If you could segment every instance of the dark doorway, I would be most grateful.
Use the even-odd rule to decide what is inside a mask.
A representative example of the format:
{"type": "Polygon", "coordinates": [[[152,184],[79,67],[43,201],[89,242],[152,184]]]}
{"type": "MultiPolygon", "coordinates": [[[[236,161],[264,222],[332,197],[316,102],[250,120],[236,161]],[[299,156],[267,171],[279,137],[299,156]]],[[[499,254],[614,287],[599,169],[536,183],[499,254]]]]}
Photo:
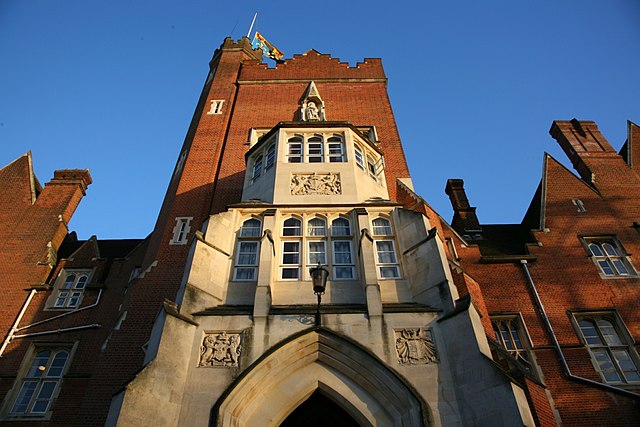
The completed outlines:
{"type": "Polygon", "coordinates": [[[293,411],[282,423],[280,427],[298,427],[302,426],[307,427],[350,427],[359,426],[358,422],[351,417],[345,410],[321,393],[316,391],[304,402],[293,411]]]}

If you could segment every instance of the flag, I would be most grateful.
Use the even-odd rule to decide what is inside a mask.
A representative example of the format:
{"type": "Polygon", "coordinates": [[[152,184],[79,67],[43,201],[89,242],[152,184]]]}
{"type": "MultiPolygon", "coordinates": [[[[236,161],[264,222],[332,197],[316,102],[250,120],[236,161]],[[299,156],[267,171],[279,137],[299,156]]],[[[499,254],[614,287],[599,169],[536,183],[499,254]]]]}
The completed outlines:
{"type": "Polygon", "coordinates": [[[278,62],[282,62],[284,54],[280,51],[273,45],[266,40],[260,33],[256,32],[254,38],[252,42],[252,47],[255,49],[261,49],[267,57],[272,59],[278,62]]]}

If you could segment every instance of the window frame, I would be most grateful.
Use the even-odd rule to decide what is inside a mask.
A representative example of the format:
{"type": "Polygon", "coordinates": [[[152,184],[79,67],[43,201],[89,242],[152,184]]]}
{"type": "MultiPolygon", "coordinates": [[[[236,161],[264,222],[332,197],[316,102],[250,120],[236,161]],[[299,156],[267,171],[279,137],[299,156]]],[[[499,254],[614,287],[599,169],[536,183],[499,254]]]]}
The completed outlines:
{"type": "Polygon", "coordinates": [[[225,100],[210,100],[210,110],[206,113],[209,115],[218,115],[222,114],[222,108],[225,100]]]}
{"type": "Polygon", "coordinates": [[[173,229],[172,239],[169,242],[170,245],[185,245],[188,241],[188,234],[191,230],[190,224],[194,217],[175,217],[176,224],[173,229]]]}
{"type": "Polygon", "coordinates": [[[374,240],[373,242],[374,258],[376,266],[377,276],[379,280],[397,280],[403,277],[398,248],[393,225],[393,221],[388,217],[384,215],[378,215],[371,219],[371,229],[374,240]],[[395,262],[382,262],[380,258],[381,254],[387,254],[392,252],[395,262]],[[379,249],[379,245],[384,242],[391,242],[391,251],[382,251],[379,249]],[[387,270],[391,268],[395,268],[396,275],[392,276],[386,276],[382,274],[383,270],[387,270]],[[386,221],[386,225],[383,226],[375,225],[378,220],[386,221]],[[386,231],[382,232],[376,231],[383,227],[386,231]]]}
{"type": "Polygon", "coordinates": [[[253,160],[251,180],[252,183],[256,181],[258,179],[263,175],[263,161],[264,157],[261,152],[255,156],[253,160]]]}
{"type": "Polygon", "coordinates": [[[344,281],[357,280],[356,257],[354,250],[353,235],[351,227],[352,220],[341,214],[326,216],[319,214],[304,214],[300,217],[293,215],[286,215],[281,218],[280,227],[280,238],[279,271],[278,280],[287,281],[307,281],[311,279],[308,269],[318,266],[318,261],[329,270],[329,280],[344,281]],[[334,251],[336,242],[348,242],[350,264],[336,264],[334,251]],[[340,219],[347,222],[346,228],[349,235],[336,235],[333,231],[333,222],[340,219]],[[336,278],[336,271],[340,268],[350,268],[350,278],[336,278]],[[293,257],[297,259],[298,263],[285,263],[285,258],[293,257]],[[294,224],[284,224],[291,220],[300,221],[300,229],[294,224]],[[293,276],[294,268],[297,273],[297,277],[286,277],[293,276]],[[293,250],[292,242],[296,244],[297,250],[293,250]],[[322,220],[322,225],[314,223],[322,220]]]}
{"type": "Polygon", "coordinates": [[[246,282],[257,281],[260,253],[263,223],[259,218],[253,217],[249,217],[243,220],[237,233],[233,270],[233,281],[239,281],[246,282]],[[241,256],[251,255],[251,253],[242,251],[243,246],[255,243],[254,263],[241,263],[241,256]],[[252,269],[253,273],[251,278],[244,278],[238,273],[252,269]],[[259,227],[254,226],[255,222],[259,222],[259,227]],[[253,226],[245,227],[249,222],[253,226]],[[245,233],[246,230],[253,230],[249,233],[245,233]],[[253,231],[257,229],[257,234],[253,231]]]}
{"type": "Polygon", "coordinates": [[[93,269],[81,268],[63,268],[60,272],[55,282],[54,289],[48,308],[56,310],[77,310],[81,305],[86,288],[91,282],[93,269]],[[73,280],[69,281],[70,276],[74,276],[73,280]],[[85,278],[85,280],[81,282],[81,278],[85,278]],[[62,301],[61,305],[58,301],[62,301]]]}
{"type": "MultiPolygon", "coordinates": [[[[8,420],[45,420],[50,419],[55,402],[62,387],[63,380],[71,365],[77,344],[68,343],[44,342],[42,343],[33,343],[25,354],[19,371],[11,390],[7,393],[3,410],[3,419],[8,420]],[[21,394],[27,382],[36,383],[23,411],[18,412],[16,406],[20,397],[25,398],[21,394]],[[57,375],[48,375],[51,371],[57,355],[66,352],[66,356],[62,365],[57,367],[60,371],[57,375]],[[49,396],[44,398],[40,397],[45,383],[54,383],[49,396]],[[43,352],[49,352],[45,364],[36,365],[38,358],[43,352]],[[43,410],[35,412],[33,410],[37,403],[43,400],[47,403],[43,410]],[[36,371],[43,372],[39,377],[36,371]],[[45,367],[40,370],[40,366],[45,367]]],[[[42,357],[38,360],[43,361],[42,357]]]]}
{"type": "Polygon", "coordinates": [[[532,365],[531,349],[532,347],[530,337],[523,319],[519,312],[511,314],[490,314],[490,321],[492,325],[495,340],[502,349],[512,355],[517,360],[528,366],[532,365]],[[504,325],[508,325],[507,330],[509,342],[514,348],[508,348],[503,332],[500,328],[496,332],[497,322],[504,325]],[[513,335],[515,329],[520,346],[519,348],[513,335]]]}
{"type": "Polygon", "coordinates": [[[277,144],[273,143],[266,149],[265,154],[265,161],[264,168],[263,168],[265,173],[269,170],[275,166],[276,158],[276,145],[277,144]]]}
{"type": "Polygon", "coordinates": [[[303,135],[299,134],[295,134],[287,138],[287,163],[304,163],[305,155],[304,139],[303,135]],[[291,160],[296,159],[298,160],[291,160]]]}
{"type": "Polygon", "coordinates": [[[356,166],[361,169],[361,170],[366,172],[365,163],[365,156],[364,151],[360,146],[360,145],[356,143],[355,142],[353,146],[354,148],[354,157],[356,166]]]}
{"type": "Polygon", "coordinates": [[[638,273],[630,260],[627,252],[619,240],[613,235],[604,235],[600,236],[578,236],[588,256],[597,268],[601,278],[607,279],[618,278],[631,278],[638,277],[638,273]],[[605,245],[610,246],[616,253],[610,255],[605,245]],[[594,252],[594,248],[597,248],[600,253],[599,255],[594,252]],[[621,267],[625,268],[626,272],[621,272],[621,267]],[[608,274],[607,270],[611,271],[608,274]]]}
{"type": "Polygon", "coordinates": [[[613,310],[571,312],[571,319],[579,339],[588,352],[594,369],[605,384],[630,385],[636,386],[640,384],[640,357],[635,348],[633,339],[618,312],[613,310]],[[635,368],[637,379],[632,380],[626,379],[625,372],[632,372],[623,368],[619,359],[615,354],[616,351],[624,351],[635,368]],[[620,343],[610,343],[607,337],[611,334],[605,334],[597,320],[607,321],[611,327],[620,343]],[[590,322],[600,343],[591,343],[585,334],[581,322],[590,322]],[[601,362],[607,362],[603,360],[598,360],[598,354],[607,356],[612,368],[605,370],[601,362]],[[612,380],[607,378],[607,372],[614,372],[620,380],[612,380]]]}

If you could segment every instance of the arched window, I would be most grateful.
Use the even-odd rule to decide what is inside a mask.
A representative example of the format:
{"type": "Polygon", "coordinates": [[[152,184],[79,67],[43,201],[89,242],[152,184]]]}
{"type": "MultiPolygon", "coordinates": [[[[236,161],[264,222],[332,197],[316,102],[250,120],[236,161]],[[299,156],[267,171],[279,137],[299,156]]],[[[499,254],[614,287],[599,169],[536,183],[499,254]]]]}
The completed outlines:
{"type": "Polygon", "coordinates": [[[239,237],[236,248],[236,255],[233,280],[240,281],[252,281],[257,280],[257,273],[259,254],[262,221],[255,218],[250,218],[244,221],[240,230],[239,237]]]}
{"type": "Polygon", "coordinates": [[[331,232],[332,236],[350,236],[351,234],[350,221],[345,218],[341,217],[332,221],[332,225],[331,232]]]}
{"type": "Polygon", "coordinates": [[[257,219],[251,218],[244,221],[244,222],[241,228],[240,237],[261,237],[261,222],[257,219]]]}
{"type": "Polygon", "coordinates": [[[308,221],[307,232],[308,236],[326,236],[326,223],[324,219],[316,217],[308,221]]]}
{"type": "Polygon", "coordinates": [[[285,220],[283,224],[283,233],[282,231],[283,236],[301,236],[301,221],[296,218],[290,218],[285,220]]]}
{"type": "Polygon", "coordinates": [[[53,307],[58,308],[74,309],[78,307],[82,298],[85,289],[91,272],[89,271],[71,271],[65,270],[60,274],[65,276],[64,280],[58,291],[53,307]]]}
{"type": "Polygon", "coordinates": [[[310,163],[316,163],[324,161],[324,148],[323,139],[321,135],[315,135],[307,139],[307,161],[310,163]]]}
{"type": "Polygon", "coordinates": [[[69,355],[68,350],[41,350],[36,353],[28,371],[22,380],[20,390],[11,408],[10,414],[21,415],[38,415],[42,416],[48,412],[53,401],[67,362],[69,355]]]}
{"type": "Polygon", "coordinates": [[[335,163],[336,162],[345,162],[344,155],[344,146],[342,137],[338,135],[334,134],[334,135],[328,138],[328,146],[329,162],[335,163]]]}
{"type": "Polygon", "coordinates": [[[292,217],[287,219],[283,222],[282,235],[283,236],[282,247],[281,278],[286,280],[293,279],[300,279],[302,262],[301,251],[302,240],[300,237],[302,234],[302,221],[292,217]]]}
{"type": "Polygon", "coordinates": [[[383,217],[379,217],[372,220],[373,228],[373,234],[379,236],[389,236],[393,235],[390,221],[383,217]]]}
{"type": "Polygon", "coordinates": [[[272,144],[267,150],[266,156],[265,167],[265,171],[266,171],[273,167],[275,163],[276,152],[275,149],[275,144],[272,144]]]}
{"type": "Polygon", "coordinates": [[[364,163],[364,159],[363,152],[359,145],[355,144],[357,145],[354,145],[354,149],[355,161],[357,166],[364,171],[365,170],[364,163]]]}
{"type": "Polygon", "coordinates": [[[301,163],[303,159],[303,139],[301,135],[296,135],[288,139],[287,144],[288,152],[287,157],[289,163],[301,163]]]}
{"type": "Polygon", "coordinates": [[[377,239],[374,241],[376,253],[376,262],[378,269],[379,278],[384,279],[400,278],[400,272],[399,263],[396,252],[391,223],[387,218],[379,217],[372,220],[373,230],[373,234],[377,239]]]}
{"type": "Polygon", "coordinates": [[[377,181],[377,170],[375,162],[373,158],[369,155],[367,155],[367,165],[368,173],[370,177],[377,181]]]}
{"type": "Polygon", "coordinates": [[[590,251],[594,262],[605,276],[627,276],[631,274],[632,268],[626,261],[622,254],[622,250],[619,249],[617,240],[609,239],[590,239],[588,245],[590,251]]]}
{"type": "Polygon", "coordinates": [[[252,181],[254,181],[258,178],[259,178],[262,172],[262,167],[263,157],[264,156],[260,155],[259,156],[255,158],[253,167],[252,176],[252,181]]]}
{"type": "Polygon", "coordinates": [[[585,317],[579,320],[578,324],[585,341],[600,373],[606,382],[617,383],[640,382],[640,370],[632,355],[632,348],[624,337],[620,335],[616,326],[615,317],[598,315],[585,317]]]}

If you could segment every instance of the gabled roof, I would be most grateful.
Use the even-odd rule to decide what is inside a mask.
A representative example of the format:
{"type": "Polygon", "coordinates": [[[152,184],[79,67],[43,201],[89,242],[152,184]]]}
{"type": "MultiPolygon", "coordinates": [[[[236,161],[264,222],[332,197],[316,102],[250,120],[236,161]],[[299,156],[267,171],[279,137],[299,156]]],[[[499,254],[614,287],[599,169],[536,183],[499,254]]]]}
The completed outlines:
{"type": "Polygon", "coordinates": [[[42,187],[35,176],[33,169],[31,150],[12,162],[0,169],[0,198],[6,203],[22,201],[26,204],[34,204],[38,195],[42,191],[42,187]]]}
{"type": "Polygon", "coordinates": [[[544,230],[546,221],[546,210],[548,195],[548,184],[554,180],[554,175],[559,174],[572,180],[579,186],[596,194],[600,194],[592,185],[576,175],[547,152],[545,151],[543,161],[543,169],[541,181],[537,189],[521,224],[529,227],[529,229],[540,230],[544,230]]]}

